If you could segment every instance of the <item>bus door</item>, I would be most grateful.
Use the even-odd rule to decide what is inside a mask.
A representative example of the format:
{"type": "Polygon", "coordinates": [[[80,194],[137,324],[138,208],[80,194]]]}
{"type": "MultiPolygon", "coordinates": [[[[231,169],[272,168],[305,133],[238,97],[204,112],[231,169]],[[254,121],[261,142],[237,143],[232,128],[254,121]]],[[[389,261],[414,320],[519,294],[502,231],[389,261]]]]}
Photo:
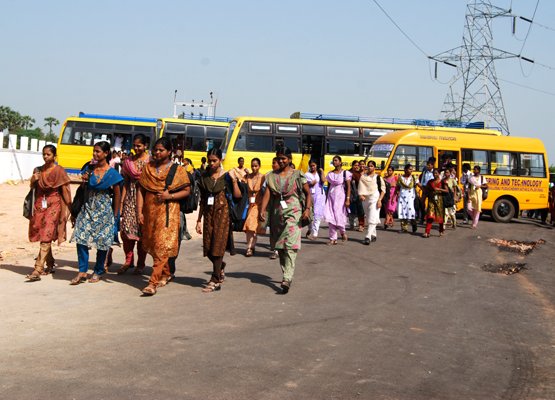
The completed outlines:
{"type": "Polygon", "coordinates": [[[452,164],[458,168],[460,164],[459,152],[455,150],[448,150],[438,149],[438,153],[437,168],[440,170],[444,170],[448,164],[452,164]]]}
{"type": "Polygon", "coordinates": [[[303,154],[310,154],[310,158],[318,163],[319,168],[325,168],[324,164],[325,148],[324,150],[325,142],[325,127],[321,125],[310,125],[302,125],[302,150],[303,154]]]}
{"type": "Polygon", "coordinates": [[[310,135],[312,136],[303,136],[302,141],[302,154],[310,154],[310,159],[317,162],[319,167],[322,167],[324,162],[324,136],[310,135]]]}

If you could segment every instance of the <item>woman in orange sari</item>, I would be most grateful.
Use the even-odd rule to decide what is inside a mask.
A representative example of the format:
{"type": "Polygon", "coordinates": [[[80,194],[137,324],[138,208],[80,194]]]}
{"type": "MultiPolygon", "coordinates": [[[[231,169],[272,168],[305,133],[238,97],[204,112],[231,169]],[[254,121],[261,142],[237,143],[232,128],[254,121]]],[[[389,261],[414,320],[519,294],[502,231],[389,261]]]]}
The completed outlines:
{"type": "Polygon", "coordinates": [[[180,200],[188,196],[190,191],[190,181],[184,168],[171,162],[172,143],[166,136],[156,140],[152,153],[153,160],[143,167],[139,183],[140,187],[137,193],[137,211],[142,234],[142,244],[145,251],[153,257],[153,269],[148,286],[141,291],[148,296],[156,294],[158,287],[164,286],[171,275],[168,262],[168,258],[177,256],[178,250],[178,239],[180,224],[180,200]],[[169,172],[176,173],[170,182],[166,182],[169,172]]]}
{"type": "Polygon", "coordinates": [[[33,214],[29,223],[29,241],[34,242],[40,242],[40,249],[35,264],[33,272],[25,277],[30,281],[39,281],[43,275],[54,272],[55,262],[52,252],[51,243],[57,240],[59,245],[66,240],[66,226],[71,203],[70,180],[64,168],[55,164],[56,152],[56,147],[52,145],[46,145],[43,149],[44,166],[34,170],[30,185],[35,187],[35,201],[33,207],[33,214]],[[45,262],[48,267],[44,269],[45,262]]]}
{"type": "Polygon", "coordinates": [[[263,194],[261,190],[265,180],[265,176],[259,172],[261,162],[259,158],[253,158],[251,161],[251,173],[247,174],[246,179],[248,190],[248,198],[249,206],[247,215],[243,230],[246,232],[247,248],[245,255],[247,257],[254,256],[255,248],[258,233],[265,233],[265,229],[262,228],[258,218],[259,214],[259,207],[261,206],[263,194]]]}

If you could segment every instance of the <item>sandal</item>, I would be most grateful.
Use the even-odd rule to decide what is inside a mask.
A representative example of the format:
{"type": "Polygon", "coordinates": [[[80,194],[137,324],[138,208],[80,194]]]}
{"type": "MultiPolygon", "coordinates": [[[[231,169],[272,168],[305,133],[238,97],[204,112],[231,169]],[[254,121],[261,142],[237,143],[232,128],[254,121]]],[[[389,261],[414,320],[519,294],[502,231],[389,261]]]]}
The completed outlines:
{"type": "Polygon", "coordinates": [[[326,243],[328,246],[335,245],[337,244],[337,240],[330,240],[326,243]]]}
{"type": "Polygon", "coordinates": [[[253,256],[254,251],[250,248],[249,248],[246,250],[245,257],[249,257],[253,256]]]}
{"type": "Polygon", "coordinates": [[[93,273],[93,274],[88,280],[89,283],[98,283],[101,279],[102,281],[102,276],[95,273],[93,273]]]}
{"type": "Polygon", "coordinates": [[[289,290],[291,285],[291,281],[289,281],[283,280],[281,284],[282,294],[287,294],[289,290]]]}
{"type": "Polygon", "coordinates": [[[26,280],[27,278],[29,282],[41,281],[41,276],[39,276],[43,273],[35,269],[31,274],[26,275],[26,280]]]}
{"type": "Polygon", "coordinates": [[[85,275],[78,274],[77,276],[70,281],[70,285],[78,285],[85,282],[87,280],[87,276],[85,275]]]}
{"type": "Polygon", "coordinates": [[[121,268],[116,271],[116,272],[118,275],[125,274],[128,269],[133,268],[133,265],[131,265],[123,264],[121,268]]]}
{"type": "Polygon", "coordinates": [[[210,293],[212,292],[221,290],[221,283],[212,281],[210,281],[202,290],[203,293],[210,293]]]}
{"type": "Polygon", "coordinates": [[[142,293],[147,296],[152,296],[156,294],[157,292],[156,286],[149,284],[148,286],[143,289],[142,288],[142,293]]]}
{"type": "Polygon", "coordinates": [[[269,259],[274,260],[278,258],[278,254],[277,251],[274,251],[269,257],[269,259]]]}
{"type": "Polygon", "coordinates": [[[425,233],[423,234],[423,238],[428,238],[431,236],[429,234],[425,233]]]}
{"type": "Polygon", "coordinates": [[[346,233],[345,233],[341,235],[341,238],[342,242],[346,242],[348,241],[348,237],[347,237],[346,233]]]}

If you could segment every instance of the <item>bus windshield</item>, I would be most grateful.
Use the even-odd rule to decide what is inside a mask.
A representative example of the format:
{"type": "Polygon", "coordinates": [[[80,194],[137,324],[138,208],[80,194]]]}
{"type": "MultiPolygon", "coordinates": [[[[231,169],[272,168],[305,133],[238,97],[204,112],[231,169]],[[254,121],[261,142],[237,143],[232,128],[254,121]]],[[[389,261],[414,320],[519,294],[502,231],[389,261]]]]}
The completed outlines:
{"type": "Polygon", "coordinates": [[[376,164],[378,170],[383,170],[386,163],[389,158],[394,147],[394,144],[386,143],[380,143],[378,144],[373,144],[367,156],[369,160],[373,160],[376,164]]]}
{"type": "Polygon", "coordinates": [[[225,155],[227,151],[234,130],[237,124],[237,120],[236,122],[235,120],[230,123],[225,136],[225,140],[223,141],[221,146],[222,154],[222,155],[225,160],[225,155]]]}

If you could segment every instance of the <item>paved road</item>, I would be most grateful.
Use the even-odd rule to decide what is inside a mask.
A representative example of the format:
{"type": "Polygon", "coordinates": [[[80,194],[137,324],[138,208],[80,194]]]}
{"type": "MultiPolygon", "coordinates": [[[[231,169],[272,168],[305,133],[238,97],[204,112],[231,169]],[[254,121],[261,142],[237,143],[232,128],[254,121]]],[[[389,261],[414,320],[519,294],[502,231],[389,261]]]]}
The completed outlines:
{"type": "MultiPolygon", "coordinates": [[[[462,227],[443,238],[424,238],[394,231],[379,231],[379,241],[368,247],[361,245],[362,234],[351,232],[351,241],[331,248],[322,243],[304,243],[291,292],[285,296],[277,294],[280,277],[279,264],[268,259],[266,248],[250,259],[238,255],[228,258],[228,278],[221,292],[203,295],[199,287],[210,276],[208,262],[201,258],[200,241],[185,242],[180,255],[177,280],[151,298],[139,297],[147,278],[110,274],[106,282],[69,287],[68,280],[75,274],[76,256],[58,262],[64,266],[54,275],[35,283],[22,283],[30,268],[7,265],[0,267],[1,296],[0,309],[0,399],[384,399],[555,399],[555,272],[553,268],[555,230],[524,222],[501,225],[483,220],[477,231],[462,227]],[[548,242],[526,257],[499,250],[485,240],[492,237],[525,240],[544,239],[548,242]],[[529,269],[510,277],[481,271],[483,263],[525,261],[529,269]]],[[[243,235],[236,235],[238,247],[245,248],[243,235]]]]}

